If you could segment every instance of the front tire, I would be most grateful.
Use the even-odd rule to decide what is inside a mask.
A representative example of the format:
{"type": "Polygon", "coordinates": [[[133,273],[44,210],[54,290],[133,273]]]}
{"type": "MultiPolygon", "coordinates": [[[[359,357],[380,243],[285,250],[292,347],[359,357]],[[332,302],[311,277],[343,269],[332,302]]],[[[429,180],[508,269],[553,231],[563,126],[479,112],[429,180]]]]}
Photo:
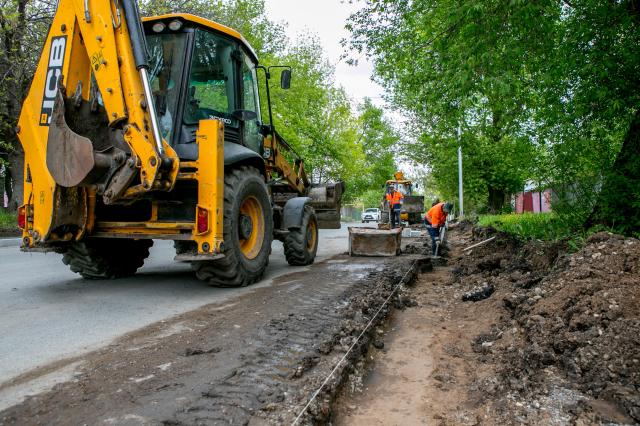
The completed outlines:
{"type": "Polygon", "coordinates": [[[153,245],[153,241],[149,239],[134,240],[128,239],[95,239],[72,243],[63,255],[63,263],[69,266],[72,272],[79,273],[84,279],[107,279],[120,278],[134,275],[143,264],[145,259],[149,256],[149,249],[153,245]]]}
{"type": "Polygon", "coordinates": [[[291,229],[285,238],[284,245],[285,256],[288,263],[293,266],[303,266],[312,264],[316,256],[318,244],[318,228],[317,219],[313,207],[308,205],[304,207],[302,225],[299,229],[291,229]]]}
{"type": "Polygon", "coordinates": [[[225,173],[224,188],[224,219],[223,226],[224,248],[223,253],[225,257],[219,260],[207,262],[194,262],[193,266],[199,279],[204,280],[221,287],[236,287],[245,286],[255,282],[261,278],[268,264],[273,234],[273,222],[271,205],[266,185],[259,171],[252,167],[245,166],[233,169],[225,173]]]}

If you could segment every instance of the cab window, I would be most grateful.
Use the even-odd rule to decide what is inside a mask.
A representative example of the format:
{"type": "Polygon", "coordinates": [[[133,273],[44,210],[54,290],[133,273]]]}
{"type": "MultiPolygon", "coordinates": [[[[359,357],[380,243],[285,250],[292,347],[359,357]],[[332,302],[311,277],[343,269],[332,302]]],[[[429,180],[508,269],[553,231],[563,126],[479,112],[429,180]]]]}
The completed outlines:
{"type": "Polygon", "coordinates": [[[259,104],[257,94],[257,82],[255,65],[247,55],[243,53],[242,70],[241,74],[242,76],[243,88],[242,92],[243,100],[242,109],[252,111],[256,113],[256,118],[252,120],[248,120],[244,122],[244,141],[246,146],[256,152],[260,152],[262,141],[262,136],[260,133],[260,124],[259,119],[260,115],[259,104]]]}
{"type": "Polygon", "coordinates": [[[188,124],[195,124],[202,119],[218,119],[229,125],[236,127],[238,123],[231,115],[235,109],[236,99],[234,80],[234,60],[232,54],[237,48],[235,44],[226,39],[208,31],[197,29],[195,37],[195,47],[193,53],[189,78],[187,97],[187,104],[185,108],[184,121],[188,124]]]}
{"type": "Polygon", "coordinates": [[[173,128],[173,119],[176,115],[178,104],[178,93],[183,70],[184,54],[186,47],[186,34],[154,34],[146,36],[150,54],[150,82],[154,98],[162,135],[166,140],[170,140],[173,128]]]}

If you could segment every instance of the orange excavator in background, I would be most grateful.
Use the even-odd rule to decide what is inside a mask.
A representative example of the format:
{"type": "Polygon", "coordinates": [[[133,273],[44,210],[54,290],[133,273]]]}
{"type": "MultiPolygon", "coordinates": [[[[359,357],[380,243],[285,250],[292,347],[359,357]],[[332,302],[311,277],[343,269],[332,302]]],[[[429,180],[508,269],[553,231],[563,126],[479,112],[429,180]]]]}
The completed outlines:
{"type": "MultiPolygon", "coordinates": [[[[390,188],[395,188],[403,194],[402,208],[400,218],[402,222],[406,222],[410,225],[415,224],[422,223],[422,219],[425,208],[424,203],[424,196],[414,194],[414,184],[411,180],[405,179],[403,171],[397,171],[394,175],[394,179],[387,180],[385,187],[385,195],[390,188]]],[[[389,211],[389,206],[384,197],[381,203],[381,218],[380,223],[386,224],[390,222],[389,211]]]]}

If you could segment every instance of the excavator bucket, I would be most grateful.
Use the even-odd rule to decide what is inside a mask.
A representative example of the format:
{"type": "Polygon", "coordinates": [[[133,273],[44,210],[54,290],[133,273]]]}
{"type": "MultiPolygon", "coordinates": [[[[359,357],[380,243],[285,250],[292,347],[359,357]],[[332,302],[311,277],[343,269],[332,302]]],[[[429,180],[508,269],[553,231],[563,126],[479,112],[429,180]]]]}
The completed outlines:
{"type": "Polygon", "coordinates": [[[340,229],[341,225],[340,218],[340,212],[342,196],[344,189],[344,182],[341,181],[324,184],[313,184],[309,191],[309,197],[311,197],[311,204],[315,210],[319,229],[340,229]]]}
{"type": "Polygon", "coordinates": [[[349,252],[350,256],[393,256],[401,254],[401,228],[387,229],[389,230],[380,229],[353,227],[349,227],[349,252]]]}
{"type": "Polygon", "coordinates": [[[74,187],[80,184],[94,168],[95,164],[91,140],[75,133],[68,126],[65,119],[65,104],[61,92],[58,90],[54,106],[48,138],[46,162],[49,171],[57,184],[64,187],[74,187]]]}

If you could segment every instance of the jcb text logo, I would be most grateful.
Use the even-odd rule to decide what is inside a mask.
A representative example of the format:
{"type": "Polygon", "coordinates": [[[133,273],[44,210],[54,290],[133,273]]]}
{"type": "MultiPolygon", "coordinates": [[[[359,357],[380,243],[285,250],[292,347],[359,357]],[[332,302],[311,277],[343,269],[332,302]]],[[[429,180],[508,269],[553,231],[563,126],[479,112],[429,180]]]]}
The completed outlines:
{"type": "Polygon", "coordinates": [[[58,87],[58,82],[62,74],[62,70],[63,66],[66,47],[66,36],[52,37],[47,71],[46,75],[42,105],[39,124],[42,126],[49,126],[54,105],[55,98],[58,87]]]}

